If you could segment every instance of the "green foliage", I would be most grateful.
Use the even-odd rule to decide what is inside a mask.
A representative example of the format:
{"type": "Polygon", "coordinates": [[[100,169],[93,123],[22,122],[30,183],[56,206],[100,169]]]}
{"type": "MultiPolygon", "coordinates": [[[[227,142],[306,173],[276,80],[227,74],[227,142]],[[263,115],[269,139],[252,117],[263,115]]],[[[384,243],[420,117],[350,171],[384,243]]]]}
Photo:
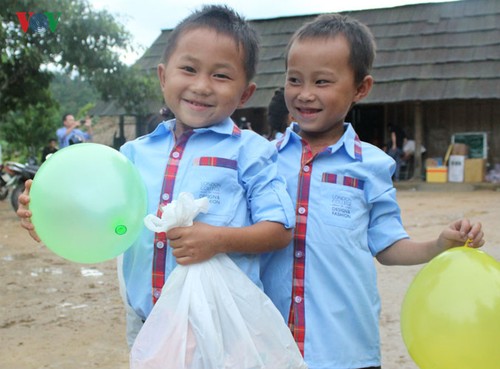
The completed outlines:
{"type": "Polygon", "coordinates": [[[129,33],[105,10],[95,11],[86,0],[3,0],[0,9],[0,135],[6,138],[10,145],[18,147],[26,147],[29,152],[45,144],[48,132],[54,133],[54,122],[60,125],[60,117],[53,117],[57,108],[57,101],[71,113],[75,114],[77,109],[89,103],[96,103],[97,97],[92,94],[81,98],[75,106],[66,105],[69,99],[70,90],[56,91],[51,92],[50,85],[54,78],[54,70],[59,70],[68,75],[77,75],[96,88],[102,99],[107,100],[114,99],[130,113],[141,114],[145,109],[145,101],[158,96],[156,83],[136,69],[124,65],[120,60],[120,53],[130,51],[129,33]],[[52,19],[50,23],[51,29],[41,32],[29,28],[24,33],[16,12],[46,12],[61,13],[57,25],[52,19]],[[61,94],[68,94],[68,100],[60,98],[61,94]]]}
{"type": "Polygon", "coordinates": [[[119,105],[123,107],[125,111],[130,112],[136,115],[144,115],[151,112],[147,103],[148,102],[155,102],[162,101],[163,97],[161,93],[156,75],[147,74],[140,71],[134,67],[130,67],[122,73],[115,87],[121,92],[115,96],[119,105]]]}
{"type": "Polygon", "coordinates": [[[60,119],[57,107],[41,103],[36,104],[27,106],[22,112],[8,112],[4,117],[5,121],[2,125],[0,133],[0,137],[8,143],[4,154],[7,158],[15,153],[25,161],[29,157],[38,157],[42,147],[51,137],[55,137],[55,132],[60,123],[60,119]]]}
{"type": "Polygon", "coordinates": [[[2,102],[0,106],[0,116],[5,113],[39,101],[38,93],[48,88],[53,74],[47,70],[47,65],[55,65],[67,72],[77,72],[91,82],[101,83],[106,77],[115,73],[123,66],[119,59],[119,51],[127,50],[129,35],[121,25],[115,22],[112,16],[106,11],[94,11],[85,0],[9,0],[5,6],[0,8],[1,29],[0,34],[0,44],[2,48],[2,61],[0,76],[0,94],[2,102]],[[48,10],[62,12],[55,31],[36,32],[29,28],[25,33],[15,12],[22,11],[43,12],[48,10]]]}
{"type": "Polygon", "coordinates": [[[90,110],[94,108],[95,104],[96,103],[88,103],[78,110],[76,115],[77,119],[85,119],[86,116],[89,115],[90,110]]]}
{"type": "Polygon", "coordinates": [[[84,117],[99,98],[99,94],[95,88],[87,81],[77,77],[72,78],[66,74],[60,73],[55,73],[50,86],[53,97],[59,104],[59,115],[61,116],[66,113],[71,113],[77,118],[84,117]],[[83,107],[87,107],[84,111],[80,112],[83,107]]]}

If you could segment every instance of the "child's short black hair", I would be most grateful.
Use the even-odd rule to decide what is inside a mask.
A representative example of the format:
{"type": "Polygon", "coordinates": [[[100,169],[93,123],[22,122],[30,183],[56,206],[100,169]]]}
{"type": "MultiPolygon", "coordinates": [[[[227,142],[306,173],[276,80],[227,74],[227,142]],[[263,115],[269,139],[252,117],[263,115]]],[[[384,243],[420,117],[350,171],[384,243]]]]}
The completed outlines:
{"type": "Polygon", "coordinates": [[[288,44],[286,55],[287,59],[290,48],[294,42],[300,40],[321,38],[325,39],[334,37],[340,35],[344,36],[348,42],[350,47],[350,54],[349,63],[354,71],[356,84],[361,83],[366,76],[370,74],[376,52],[376,48],[374,36],[366,25],[351,17],[344,15],[332,13],[334,14],[322,14],[312,21],[305,24],[295,32],[288,44]]]}
{"type": "Polygon", "coordinates": [[[162,62],[167,63],[171,55],[175,49],[180,36],[186,31],[199,28],[207,28],[228,36],[234,39],[238,48],[242,47],[244,54],[244,66],[248,82],[255,76],[259,53],[259,40],[256,31],[248,24],[246,20],[229,7],[221,5],[206,5],[183,20],[176,26],[170,34],[163,55],[162,62]]]}

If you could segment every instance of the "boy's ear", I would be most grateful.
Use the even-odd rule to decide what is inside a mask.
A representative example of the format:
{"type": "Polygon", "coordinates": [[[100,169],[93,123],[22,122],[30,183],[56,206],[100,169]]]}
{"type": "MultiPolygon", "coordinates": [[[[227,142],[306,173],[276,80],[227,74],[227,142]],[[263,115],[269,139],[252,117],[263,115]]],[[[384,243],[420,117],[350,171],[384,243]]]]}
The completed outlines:
{"type": "Polygon", "coordinates": [[[165,81],[164,77],[165,73],[165,66],[163,63],[159,63],[157,67],[157,71],[158,79],[159,79],[162,91],[164,90],[165,81]]]}
{"type": "Polygon", "coordinates": [[[241,108],[251,97],[255,91],[257,86],[256,85],[254,82],[251,82],[246,88],[243,93],[240,99],[240,104],[239,102],[238,108],[241,108]]]}
{"type": "Polygon", "coordinates": [[[362,82],[358,85],[355,97],[353,102],[356,103],[358,102],[367,96],[371,90],[374,82],[373,77],[370,75],[366,75],[368,76],[365,76],[362,82]]]}

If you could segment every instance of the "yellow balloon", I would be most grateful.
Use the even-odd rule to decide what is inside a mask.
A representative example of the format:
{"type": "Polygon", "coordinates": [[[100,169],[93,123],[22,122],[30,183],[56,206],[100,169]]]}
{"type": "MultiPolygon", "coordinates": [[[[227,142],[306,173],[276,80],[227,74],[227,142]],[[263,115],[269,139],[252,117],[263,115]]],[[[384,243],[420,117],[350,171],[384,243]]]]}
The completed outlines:
{"type": "Polygon", "coordinates": [[[460,247],[451,249],[437,256],[421,269],[412,282],[405,296],[401,311],[401,330],[404,341],[410,355],[421,369],[500,369],[500,265],[494,258],[479,250],[467,247],[460,247]]]}

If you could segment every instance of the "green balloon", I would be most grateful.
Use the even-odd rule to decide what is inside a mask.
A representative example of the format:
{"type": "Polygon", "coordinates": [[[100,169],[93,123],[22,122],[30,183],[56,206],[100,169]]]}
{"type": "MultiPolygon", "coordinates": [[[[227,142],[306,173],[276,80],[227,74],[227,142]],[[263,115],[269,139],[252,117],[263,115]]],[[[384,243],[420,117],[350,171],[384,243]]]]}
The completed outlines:
{"type": "Polygon", "coordinates": [[[33,213],[32,220],[36,231],[43,243],[56,254],[71,261],[83,263],[96,263],[111,259],[125,252],[138,237],[143,227],[143,219],[146,214],[147,206],[146,188],[138,171],[130,161],[118,151],[107,146],[93,143],[83,143],[70,146],[58,151],[45,161],[35,176],[30,193],[30,209],[33,213]]]}

